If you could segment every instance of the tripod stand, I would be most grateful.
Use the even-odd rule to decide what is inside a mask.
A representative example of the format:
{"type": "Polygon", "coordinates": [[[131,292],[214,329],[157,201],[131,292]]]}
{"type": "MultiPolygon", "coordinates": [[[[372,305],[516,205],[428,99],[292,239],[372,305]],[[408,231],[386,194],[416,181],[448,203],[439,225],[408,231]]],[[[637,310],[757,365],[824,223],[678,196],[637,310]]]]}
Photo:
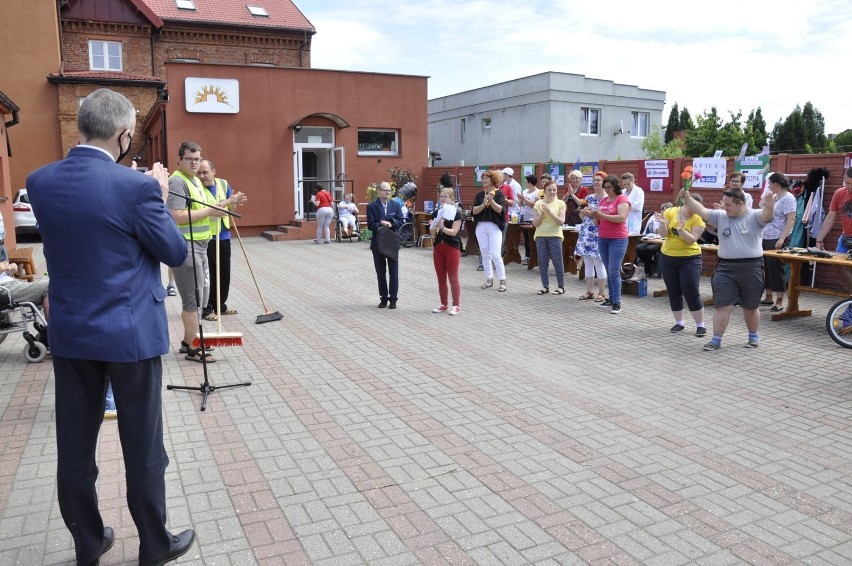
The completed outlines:
{"type": "Polygon", "coordinates": [[[202,324],[201,313],[202,308],[199,290],[197,267],[193,243],[192,217],[191,212],[193,202],[225,213],[239,219],[240,215],[227,209],[192,198],[188,195],[169,191],[170,194],[184,198],[186,205],[190,237],[189,245],[192,258],[194,289],[197,312],[198,330],[200,341],[201,360],[203,371],[204,381],[198,387],[167,385],[167,390],[178,390],[199,391],[202,395],[201,411],[205,411],[209,395],[219,389],[250,386],[252,382],[244,382],[218,386],[210,385],[207,364],[207,356],[202,324]]]}

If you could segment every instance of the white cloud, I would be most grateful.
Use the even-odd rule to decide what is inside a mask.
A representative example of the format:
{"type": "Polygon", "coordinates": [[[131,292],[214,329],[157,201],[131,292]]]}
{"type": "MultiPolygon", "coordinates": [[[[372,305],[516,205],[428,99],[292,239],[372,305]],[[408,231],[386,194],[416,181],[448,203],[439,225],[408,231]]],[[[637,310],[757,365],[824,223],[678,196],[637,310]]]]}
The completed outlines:
{"type": "Polygon", "coordinates": [[[760,106],[769,126],[809,100],[823,113],[829,134],[852,126],[852,98],[842,89],[852,26],[852,4],[847,0],[813,0],[796,4],[763,0],[718,0],[710,4],[658,1],[608,0],[581,3],[574,0],[456,0],[435,0],[429,3],[411,0],[354,0],[343,3],[324,0],[301,0],[296,3],[318,30],[311,47],[313,67],[429,76],[429,97],[435,98],[549,70],[574,73],[666,92],[667,103],[687,107],[694,116],[714,105],[722,115],[740,110],[745,114],[760,106]]]}

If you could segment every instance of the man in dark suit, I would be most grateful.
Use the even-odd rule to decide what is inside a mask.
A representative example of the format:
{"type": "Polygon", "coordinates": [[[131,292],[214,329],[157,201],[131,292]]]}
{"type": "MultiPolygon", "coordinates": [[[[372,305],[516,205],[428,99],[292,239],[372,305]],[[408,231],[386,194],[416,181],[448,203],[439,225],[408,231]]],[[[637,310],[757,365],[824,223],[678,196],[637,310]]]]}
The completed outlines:
{"type": "Polygon", "coordinates": [[[117,164],[129,151],[136,122],[136,110],[125,96],[102,88],[85,97],[78,111],[79,144],[65,158],[33,172],[27,180],[28,193],[38,221],[50,274],[49,295],[52,305],[48,329],[54,365],[58,465],[57,478],[60,512],[74,540],[78,564],[95,564],[114,542],[112,529],[103,525],[95,487],[98,472],[95,456],[99,429],[103,419],[105,394],[109,378],[121,416],[118,426],[126,471],[127,503],[140,537],[139,564],[163,564],[184,554],[196,538],[192,529],[174,537],[166,528],[165,487],[164,475],[168,460],[163,441],[161,406],[162,369],[161,356],[169,350],[167,319],[164,303],[167,294],[161,283],[160,263],[178,267],[187,255],[187,245],[164,204],[167,187],[167,173],[156,163],[149,176],[117,164]]]}
{"type": "Polygon", "coordinates": [[[368,227],[373,234],[371,241],[371,250],[373,254],[374,264],[377,275],[380,298],[379,308],[384,308],[388,306],[395,310],[398,298],[398,261],[385,258],[378,253],[376,235],[379,229],[387,228],[397,232],[404,222],[402,210],[398,202],[390,199],[390,184],[382,181],[377,188],[378,198],[367,206],[367,217],[368,227]],[[387,278],[389,272],[389,285],[387,278]]]}

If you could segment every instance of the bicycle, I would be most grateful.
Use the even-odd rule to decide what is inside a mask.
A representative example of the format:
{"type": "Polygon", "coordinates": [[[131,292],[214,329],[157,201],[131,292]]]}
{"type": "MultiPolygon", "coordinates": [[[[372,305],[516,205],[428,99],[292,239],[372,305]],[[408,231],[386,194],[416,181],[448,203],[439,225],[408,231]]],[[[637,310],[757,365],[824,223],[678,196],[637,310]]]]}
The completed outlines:
{"type": "Polygon", "coordinates": [[[831,338],[839,345],[846,348],[852,348],[852,295],[850,297],[839,301],[830,308],[826,318],[826,328],[831,338]]]}

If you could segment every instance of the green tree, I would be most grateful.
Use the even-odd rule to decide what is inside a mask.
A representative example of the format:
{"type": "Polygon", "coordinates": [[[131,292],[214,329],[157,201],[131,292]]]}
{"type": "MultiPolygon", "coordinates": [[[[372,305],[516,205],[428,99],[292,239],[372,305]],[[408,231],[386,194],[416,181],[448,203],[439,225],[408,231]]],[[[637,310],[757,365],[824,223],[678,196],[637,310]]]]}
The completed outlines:
{"type": "Polygon", "coordinates": [[[640,146],[647,159],[664,159],[682,157],[684,156],[683,149],[680,140],[675,139],[665,142],[658,125],[653,125],[650,132],[642,141],[640,146]]]}
{"type": "Polygon", "coordinates": [[[754,155],[760,152],[767,143],[769,136],[766,130],[766,123],[762,115],[761,109],[760,107],[750,112],[743,129],[744,141],[749,144],[748,154],[754,155]]]}
{"type": "Polygon", "coordinates": [[[827,139],[825,135],[825,126],[824,119],[820,111],[816,109],[810,101],[807,101],[802,110],[802,118],[806,144],[808,144],[813,148],[817,148],[817,151],[823,151],[827,143],[827,139]]]}
{"type": "Polygon", "coordinates": [[[671,142],[674,138],[674,132],[679,130],[679,112],[678,103],[673,104],[668,120],[665,132],[664,142],[667,143],[671,142]]]}
{"type": "Polygon", "coordinates": [[[777,152],[792,153],[804,151],[807,142],[804,122],[801,108],[797,105],[791,114],[784,120],[780,120],[774,125],[772,136],[772,149],[777,152]]]}
{"type": "Polygon", "coordinates": [[[836,152],[848,152],[852,151],[852,129],[848,129],[836,135],[833,141],[834,147],[835,145],[836,152]]]}
{"type": "Polygon", "coordinates": [[[678,130],[688,131],[694,129],[695,126],[688,110],[685,106],[681,111],[679,117],[679,123],[678,130]]]}

